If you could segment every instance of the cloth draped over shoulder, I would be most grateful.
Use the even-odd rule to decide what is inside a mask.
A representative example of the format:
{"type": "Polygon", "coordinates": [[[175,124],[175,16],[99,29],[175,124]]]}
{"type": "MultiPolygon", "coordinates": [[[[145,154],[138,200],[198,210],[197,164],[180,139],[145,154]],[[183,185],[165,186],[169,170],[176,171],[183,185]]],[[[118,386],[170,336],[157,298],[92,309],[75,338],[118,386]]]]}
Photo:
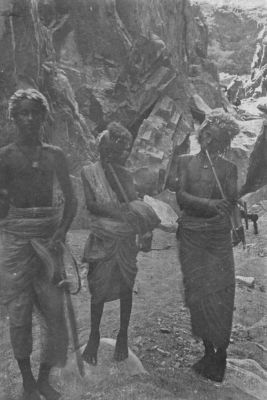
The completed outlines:
{"type": "Polygon", "coordinates": [[[6,304],[12,300],[20,293],[27,289],[28,286],[31,285],[32,279],[40,273],[46,273],[48,279],[52,278],[54,271],[58,264],[57,256],[46,249],[50,239],[56,230],[60,223],[62,215],[62,210],[54,207],[28,208],[15,208],[11,207],[7,217],[0,221],[0,302],[6,304]]]}
{"type": "MultiPolygon", "coordinates": [[[[129,224],[123,221],[112,218],[89,214],[89,219],[90,233],[85,248],[83,260],[96,267],[88,271],[89,288],[92,296],[92,302],[97,303],[103,301],[111,301],[119,298],[121,293],[121,279],[124,285],[132,290],[137,272],[136,260],[138,249],[136,242],[136,234],[143,233],[153,230],[160,222],[153,209],[141,201],[135,200],[130,203],[131,209],[136,215],[136,222],[135,226],[129,224]]],[[[116,194],[112,189],[106,177],[100,161],[99,162],[83,167],[83,174],[95,196],[95,201],[100,205],[111,205],[115,208],[119,208],[120,203],[116,194]]]]}
{"type": "Polygon", "coordinates": [[[179,220],[179,252],[184,281],[185,295],[185,301],[190,310],[193,334],[199,337],[209,340],[216,346],[221,347],[229,344],[232,322],[234,303],[235,284],[234,267],[234,262],[231,238],[231,227],[228,219],[218,216],[210,218],[204,218],[188,216],[185,213],[179,220]]]}

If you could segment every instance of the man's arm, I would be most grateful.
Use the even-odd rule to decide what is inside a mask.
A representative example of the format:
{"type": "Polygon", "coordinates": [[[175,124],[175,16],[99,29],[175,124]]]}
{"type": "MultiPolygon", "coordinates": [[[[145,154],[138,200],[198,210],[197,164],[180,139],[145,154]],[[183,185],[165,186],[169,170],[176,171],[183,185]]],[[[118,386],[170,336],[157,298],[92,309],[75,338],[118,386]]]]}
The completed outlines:
{"type": "Polygon", "coordinates": [[[187,174],[187,165],[188,159],[179,156],[178,161],[177,168],[176,191],[176,199],[178,204],[181,208],[188,207],[197,210],[207,210],[209,203],[209,199],[196,196],[192,195],[187,192],[187,183],[188,179],[187,174]]]}
{"type": "Polygon", "coordinates": [[[8,189],[7,186],[7,169],[3,160],[3,157],[0,153],[0,219],[6,217],[8,213],[9,207],[8,189]]]}
{"type": "Polygon", "coordinates": [[[228,201],[233,205],[235,205],[238,198],[237,179],[238,174],[237,167],[235,164],[231,163],[226,176],[225,195],[228,201]]]}
{"type": "Polygon", "coordinates": [[[81,172],[81,177],[82,179],[84,192],[85,196],[86,206],[88,210],[91,214],[104,217],[108,217],[115,218],[121,220],[122,220],[122,213],[120,209],[114,209],[116,208],[111,206],[105,205],[101,205],[97,203],[93,192],[86,177],[83,168],[81,172]]]}
{"type": "Polygon", "coordinates": [[[188,166],[187,165],[188,160],[181,157],[178,162],[177,176],[178,176],[176,187],[176,196],[177,202],[182,209],[186,207],[193,209],[197,211],[202,211],[212,213],[212,215],[218,214],[223,215],[225,214],[230,215],[232,207],[232,204],[228,200],[222,199],[212,199],[200,197],[191,194],[187,192],[187,181],[188,183],[187,170],[188,166]]]}
{"type": "Polygon", "coordinates": [[[64,207],[62,219],[59,227],[51,240],[59,240],[64,241],[67,232],[76,214],[77,208],[77,200],[74,193],[69,173],[67,162],[62,150],[58,149],[57,148],[55,156],[55,170],[57,178],[64,196],[64,207]]]}

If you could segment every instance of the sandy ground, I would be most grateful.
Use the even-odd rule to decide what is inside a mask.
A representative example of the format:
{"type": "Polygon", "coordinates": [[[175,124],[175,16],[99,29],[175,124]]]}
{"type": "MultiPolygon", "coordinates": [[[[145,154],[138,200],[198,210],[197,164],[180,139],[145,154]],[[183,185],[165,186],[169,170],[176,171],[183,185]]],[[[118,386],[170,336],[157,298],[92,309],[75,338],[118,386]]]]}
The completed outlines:
{"type": "MultiPolygon", "coordinates": [[[[221,384],[216,384],[196,376],[190,369],[190,365],[202,355],[202,344],[191,335],[189,314],[183,303],[182,277],[177,257],[177,246],[175,235],[157,230],[154,235],[153,250],[149,253],[139,255],[139,271],[136,283],[136,290],[129,332],[129,346],[142,362],[149,375],[133,377],[118,373],[114,379],[111,375],[98,384],[92,385],[85,394],[78,391],[65,393],[63,399],[68,400],[104,399],[108,400],[123,399],[183,399],[236,400],[263,399],[256,381],[253,387],[247,390],[244,374],[236,380],[232,370],[229,366],[225,382],[221,384]]],[[[236,274],[255,277],[255,285],[251,288],[237,282],[236,305],[232,337],[229,353],[230,358],[243,360],[254,359],[259,366],[267,368],[266,350],[266,329],[267,323],[264,314],[266,307],[267,261],[267,219],[264,215],[259,225],[260,234],[255,236],[250,228],[247,237],[248,247],[244,252],[241,245],[235,248],[236,274]]],[[[12,400],[19,399],[21,384],[16,364],[13,359],[9,343],[7,319],[3,309],[0,325],[1,351],[0,380],[0,400],[12,400]]],[[[89,297],[84,278],[82,292],[73,299],[78,319],[80,343],[85,344],[88,337],[89,327],[89,297]]],[[[117,301],[106,305],[101,327],[101,337],[116,338],[119,322],[119,305],[117,301]]],[[[72,231],[69,235],[69,243],[74,254],[79,262],[87,235],[87,231],[72,231]]],[[[36,340],[34,354],[34,367],[37,371],[38,353],[38,341],[36,340]]],[[[58,388],[64,384],[56,381],[58,388]]],[[[35,335],[39,335],[36,327],[34,327],[35,335]]]]}

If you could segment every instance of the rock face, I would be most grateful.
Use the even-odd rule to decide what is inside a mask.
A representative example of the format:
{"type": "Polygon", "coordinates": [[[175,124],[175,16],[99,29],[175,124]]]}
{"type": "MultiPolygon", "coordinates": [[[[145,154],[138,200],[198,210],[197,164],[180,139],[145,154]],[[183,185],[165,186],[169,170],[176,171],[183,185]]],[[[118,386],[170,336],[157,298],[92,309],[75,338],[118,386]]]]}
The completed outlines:
{"type": "Polygon", "coordinates": [[[35,87],[46,95],[50,103],[51,113],[44,127],[44,135],[45,139],[63,147],[69,159],[71,168],[75,168],[74,152],[78,152],[81,158],[93,157],[94,150],[93,145],[93,136],[83,117],[80,113],[73,89],[65,72],[57,63],[57,55],[54,43],[54,35],[63,16],[55,10],[53,25],[46,26],[41,7],[43,2],[35,0],[15,0],[14,2],[0,1],[1,14],[0,25],[1,74],[0,78],[1,92],[0,97],[1,111],[0,123],[2,131],[0,145],[7,143],[15,135],[14,128],[8,123],[6,110],[8,97],[18,88],[35,87]]]}
{"type": "Polygon", "coordinates": [[[251,75],[249,81],[246,83],[245,88],[246,97],[250,97],[252,96],[255,98],[267,95],[267,27],[265,26],[258,35],[257,39],[257,43],[253,59],[251,66],[251,75]]]}
{"type": "Polygon", "coordinates": [[[257,37],[265,22],[267,9],[266,8],[266,2],[259,0],[252,2],[248,0],[234,0],[230,1],[226,0],[197,0],[201,5],[201,9],[205,16],[209,31],[209,44],[208,53],[212,61],[217,65],[219,72],[227,72],[231,74],[250,74],[250,68],[257,41],[257,37]]]}
{"type": "Polygon", "coordinates": [[[48,98],[51,109],[51,115],[44,129],[45,138],[62,147],[68,156],[72,174],[77,174],[81,165],[96,157],[95,138],[113,119],[125,125],[140,142],[145,133],[156,132],[156,141],[152,141],[146,163],[158,162],[159,166],[164,167],[173,145],[173,138],[179,134],[181,144],[192,127],[192,118],[189,105],[192,94],[198,94],[212,108],[220,105],[221,100],[216,69],[207,59],[208,32],[201,13],[198,7],[191,7],[188,0],[104,0],[100,2],[95,0],[16,0],[12,1],[0,0],[0,45],[2,65],[0,75],[1,92],[0,96],[2,133],[0,145],[6,144],[15,133],[6,116],[7,100],[16,88],[33,86],[42,91],[48,98]],[[177,119],[183,111],[183,121],[177,131],[176,126],[177,119]]]}
{"type": "Polygon", "coordinates": [[[257,139],[253,150],[250,155],[246,180],[244,183],[244,193],[252,192],[256,191],[260,188],[267,184],[266,159],[266,142],[267,124],[266,120],[262,125],[260,133],[257,139]]]}

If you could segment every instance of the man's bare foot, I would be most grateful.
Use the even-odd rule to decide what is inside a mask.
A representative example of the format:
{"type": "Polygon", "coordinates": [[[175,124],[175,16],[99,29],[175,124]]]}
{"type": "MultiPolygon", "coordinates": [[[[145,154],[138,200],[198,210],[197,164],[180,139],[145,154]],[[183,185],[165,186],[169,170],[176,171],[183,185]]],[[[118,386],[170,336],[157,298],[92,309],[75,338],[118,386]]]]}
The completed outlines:
{"type": "Polygon", "coordinates": [[[61,394],[57,391],[50,385],[48,381],[38,381],[37,384],[38,389],[41,395],[47,400],[58,400],[61,396],[61,394]]]}
{"type": "Polygon", "coordinates": [[[100,339],[100,333],[98,332],[96,333],[91,333],[87,344],[85,349],[82,355],[82,358],[89,364],[93,365],[97,365],[97,355],[100,339]]]}
{"type": "Polygon", "coordinates": [[[193,365],[192,368],[195,372],[201,375],[203,375],[204,371],[209,367],[209,365],[213,363],[213,359],[214,355],[210,354],[209,355],[205,354],[202,358],[193,365]]]}
{"type": "Polygon", "coordinates": [[[119,362],[125,360],[127,357],[128,359],[128,339],[127,334],[123,334],[119,333],[117,337],[115,349],[114,354],[114,359],[119,362]]]}
{"type": "Polygon", "coordinates": [[[206,378],[216,382],[222,382],[224,378],[226,367],[226,358],[224,359],[219,360],[215,358],[214,357],[214,361],[211,365],[207,366],[203,374],[202,375],[206,378]]]}
{"type": "Polygon", "coordinates": [[[24,389],[23,393],[22,400],[41,400],[41,397],[39,391],[37,389],[27,390],[24,389]]]}
{"type": "Polygon", "coordinates": [[[192,366],[193,370],[205,378],[209,379],[216,382],[222,382],[224,377],[226,366],[226,358],[224,359],[218,360],[215,355],[213,356],[205,356],[192,366]]]}

